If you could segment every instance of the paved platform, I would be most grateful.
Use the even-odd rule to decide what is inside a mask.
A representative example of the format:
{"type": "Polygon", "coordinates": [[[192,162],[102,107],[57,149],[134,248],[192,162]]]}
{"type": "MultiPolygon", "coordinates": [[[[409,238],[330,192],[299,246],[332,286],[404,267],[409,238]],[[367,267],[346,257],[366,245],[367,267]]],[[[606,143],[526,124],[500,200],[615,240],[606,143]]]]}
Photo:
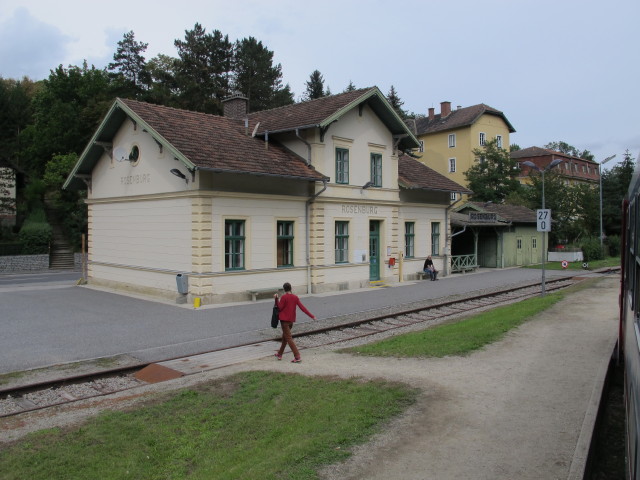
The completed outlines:
{"type": "MultiPolygon", "coordinates": [[[[10,372],[120,355],[125,355],[147,362],[186,356],[239,345],[264,341],[278,334],[269,328],[272,300],[200,307],[179,306],[87,287],[76,286],[73,280],[48,286],[37,282],[29,285],[0,285],[0,369],[0,373],[10,372]]],[[[317,295],[300,295],[305,305],[316,315],[318,323],[329,322],[340,316],[359,314],[425,300],[466,294],[504,286],[539,281],[541,274],[540,270],[515,268],[502,270],[490,270],[446,277],[437,282],[425,281],[397,283],[386,287],[317,295]]],[[[547,271],[547,279],[576,274],[562,271],[547,271]]],[[[312,321],[301,313],[297,319],[302,324],[312,321]]],[[[294,292],[301,294],[294,284],[294,292]]]]}

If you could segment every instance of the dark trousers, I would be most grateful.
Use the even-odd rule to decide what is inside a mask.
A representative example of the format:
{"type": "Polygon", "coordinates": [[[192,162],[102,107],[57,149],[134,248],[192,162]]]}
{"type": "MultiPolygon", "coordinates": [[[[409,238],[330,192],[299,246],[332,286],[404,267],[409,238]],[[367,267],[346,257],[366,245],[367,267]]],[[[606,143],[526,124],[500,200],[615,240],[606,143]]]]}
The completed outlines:
{"type": "Polygon", "coordinates": [[[298,359],[300,358],[300,354],[294,341],[292,337],[291,330],[293,326],[293,322],[280,321],[281,327],[283,332],[281,345],[278,354],[282,356],[287,345],[289,346],[295,358],[298,359]]]}

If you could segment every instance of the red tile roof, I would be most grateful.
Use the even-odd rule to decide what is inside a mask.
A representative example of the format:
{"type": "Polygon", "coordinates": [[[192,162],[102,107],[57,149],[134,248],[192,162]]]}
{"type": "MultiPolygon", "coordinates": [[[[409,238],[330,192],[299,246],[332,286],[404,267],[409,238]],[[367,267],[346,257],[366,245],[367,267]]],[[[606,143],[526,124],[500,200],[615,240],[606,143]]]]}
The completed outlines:
{"type": "Polygon", "coordinates": [[[472,191],[460,185],[441,174],[433,170],[417,160],[407,155],[401,155],[399,158],[399,180],[406,188],[413,189],[420,189],[450,192],[456,192],[471,195],[472,191]]]}
{"type": "Polygon", "coordinates": [[[450,114],[443,118],[441,114],[436,114],[432,120],[427,117],[418,117],[407,121],[408,125],[416,135],[420,135],[434,133],[469,126],[476,122],[483,114],[495,115],[503,119],[511,134],[516,131],[502,112],[484,104],[479,104],[473,106],[452,110],[450,114]]]}
{"type": "Polygon", "coordinates": [[[222,172],[248,173],[296,178],[310,180],[321,180],[325,177],[295,154],[275,143],[270,142],[267,149],[264,140],[245,134],[245,129],[242,121],[233,119],[146,103],[132,100],[117,99],[126,107],[168,142],[198,168],[222,172]]]}
{"type": "Polygon", "coordinates": [[[271,133],[307,127],[318,126],[335,113],[369,93],[375,90],[374,88],[365,88],[294,104],[269,110],[255,112],[248,115],[252,130],[258,122],[257,134],[264,134],[267,130],[271,133]]]}

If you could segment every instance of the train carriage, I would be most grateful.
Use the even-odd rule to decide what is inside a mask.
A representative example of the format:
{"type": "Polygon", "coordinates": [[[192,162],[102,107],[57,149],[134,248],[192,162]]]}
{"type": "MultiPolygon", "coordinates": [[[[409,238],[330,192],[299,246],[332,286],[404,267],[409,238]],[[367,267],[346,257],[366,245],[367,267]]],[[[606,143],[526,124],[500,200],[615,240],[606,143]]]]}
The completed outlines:
{"type": "Polygon", "coordinates": [[[640,440],[638,434],[640,430],[640,305],[640,248],[637,230],[640,225],[640,166],[637,166],[622,206],[623,212],[621,230],[623,232],[621,250],[621,281],[619,346],[624,357],[625,377],[626,438],[627,454],[627,477],[636,480],[640,479],[640,440]]]}

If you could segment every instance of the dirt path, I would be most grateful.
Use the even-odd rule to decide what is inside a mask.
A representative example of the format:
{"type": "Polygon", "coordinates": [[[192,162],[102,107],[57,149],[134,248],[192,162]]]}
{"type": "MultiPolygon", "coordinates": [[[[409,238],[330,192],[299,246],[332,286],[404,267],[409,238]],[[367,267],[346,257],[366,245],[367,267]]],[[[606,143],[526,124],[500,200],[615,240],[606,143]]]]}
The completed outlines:
{"type": "Polygon", "coordinates": [[[357,450],[352,458],[323,472],[323,479],[497,479],[567,479],[592,393],[596,376],[608,359],[617,335],[617,291],[618,277],[604,279],[596,286],[571,295],[548,311],[508,334],[505,339],[469,356],[438,359],[388,359],[352,356],[317,350],[303,352],[304,364],[296,365],[267,359],[253,363],[253,367],[274,369],[316,375],[337,375],[343,377],[385,378],[405,382],[420,389],[422,393],[416,405],[371,442],[357,450]]]}

